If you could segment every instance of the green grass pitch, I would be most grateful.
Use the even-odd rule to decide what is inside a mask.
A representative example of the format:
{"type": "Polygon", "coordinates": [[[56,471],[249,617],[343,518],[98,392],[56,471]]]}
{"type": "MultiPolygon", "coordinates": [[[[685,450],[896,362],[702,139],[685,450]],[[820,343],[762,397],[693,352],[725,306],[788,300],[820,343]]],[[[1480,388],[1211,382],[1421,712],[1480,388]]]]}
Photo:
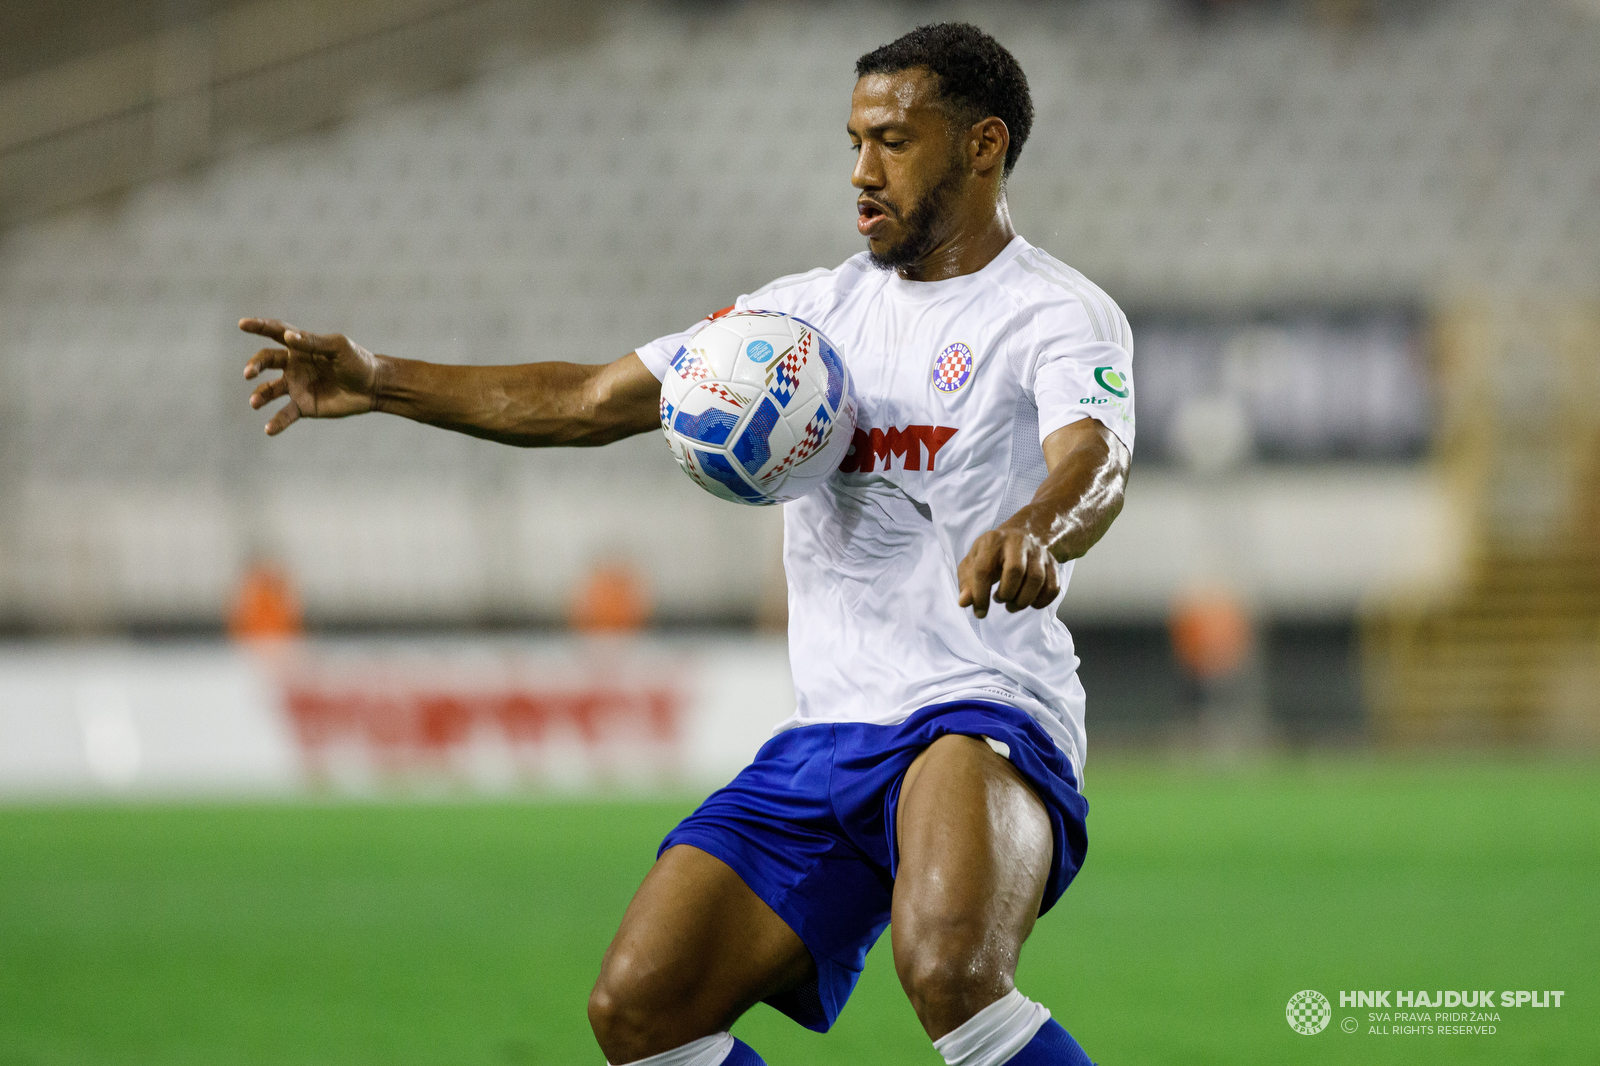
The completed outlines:
{"type": "MultiPolygon", "coordinates": [[[[1102,1064],[1594,1063],[1600,1040],[1600,767],[1592,763],[1477,758],[1463,761],[1312,757],[1223,769],[1123,757],[1090,765],[1090,857],[1083,873],[1027,945],[1018,984],[1051,1008],[1102,1064]],[[1367,1033],[1365,1012],[1338,1008],[1339,989],[1476,989],[1563,989],[1560,1009],[1502,1009],[1495,1036],[1386,1036],[1367,1033]],[[1308,987],[1334,998],[1333,1024],[1317,1036],[1298,1036],[1284,1020],[1287,998],[1308,987]],[[1343,1033],[1342,1018],[1360,1015],[1362,1032],[1343,1033]]],[[[590,802],[94,806],[0,808],[0,1066],[601,1064],[587,1031],[583,1003],[602,951],[659,838],[692,803],[590,802]]],[[[820,1037],[759,1006],[736,1029],[773,1064],[940,1064],[899,991],[884,937],[836,1030],[820,1037]]]]}

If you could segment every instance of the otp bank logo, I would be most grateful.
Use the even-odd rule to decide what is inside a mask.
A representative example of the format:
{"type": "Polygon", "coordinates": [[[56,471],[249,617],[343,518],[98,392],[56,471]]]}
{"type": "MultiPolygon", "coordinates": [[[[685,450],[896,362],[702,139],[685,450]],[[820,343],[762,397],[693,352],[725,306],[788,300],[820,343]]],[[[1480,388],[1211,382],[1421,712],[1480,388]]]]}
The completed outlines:
{"type": "Polygon", "coordinates": [[[1097,382],[1108,392],[1115,396],[1122,398],[1128,397],[1130,390],[1126,379],[1110,366],[1095,368],[1094,375],[1097,382]]]}
{"type": "Polygon", "coordinates": [[[911,425],[903,428],[877,429],[856,428],[852,442],[838,470],[847,473],[869,473],[877,469],[890,470],[892,461],[898,459],[900,469],[914,471],[925,469],[933,472],[938,453],[959,430],[954,427],[911,425]]]}

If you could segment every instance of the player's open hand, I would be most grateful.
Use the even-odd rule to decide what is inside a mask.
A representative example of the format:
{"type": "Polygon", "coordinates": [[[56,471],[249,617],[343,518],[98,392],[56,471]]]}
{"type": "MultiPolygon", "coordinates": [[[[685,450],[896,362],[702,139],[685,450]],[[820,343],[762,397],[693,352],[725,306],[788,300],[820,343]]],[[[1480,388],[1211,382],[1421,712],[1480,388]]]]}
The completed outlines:
{"type": "Polygon", "coordinates": [[[1023,529],[1003,527],[980,536],[958,567],[957,574],[960,592],[959,607],[972,607],[978,619],[986,617],[991,603],[1004,604],[1011,614],[1029,608],[1046,608],[1060,593],[1058,565],[1042,538],[1023,529]]]}
{"type": "Polygon", "coordinates": [[[245,318],[239,322],[240,330],[275,340],[284,347],[260,349],[246,364],[243,376],[250,381],[266,370],[281,370],[282,376],[259,385],[250,395],[250,406],[256,410],[286,395],[290,401],[272,416],[265,428],[268,435],[277,435],[301,417],[337,418],[371,411],[375,405],[379,358],[340,334],[312,335],[276,319],[245,318]]]}

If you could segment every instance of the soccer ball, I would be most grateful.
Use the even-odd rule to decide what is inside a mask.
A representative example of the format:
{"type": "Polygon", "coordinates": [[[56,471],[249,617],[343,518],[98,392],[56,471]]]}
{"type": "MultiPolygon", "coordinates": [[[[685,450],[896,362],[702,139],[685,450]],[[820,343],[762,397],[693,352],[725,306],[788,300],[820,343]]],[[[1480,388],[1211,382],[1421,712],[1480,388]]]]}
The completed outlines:
{"type": "Polygon", "coordinates": [[[797,499],[817,486],[840,465],[854,433],[855,406],[849,373],[837,350],[818,330],[799,319],[776,311],[730,312],[703,325],[677,352],[661,385],[660,416],[664,434],[678,464],[698,485],[722,499],[752,505],[765,505],[797,499]]]}

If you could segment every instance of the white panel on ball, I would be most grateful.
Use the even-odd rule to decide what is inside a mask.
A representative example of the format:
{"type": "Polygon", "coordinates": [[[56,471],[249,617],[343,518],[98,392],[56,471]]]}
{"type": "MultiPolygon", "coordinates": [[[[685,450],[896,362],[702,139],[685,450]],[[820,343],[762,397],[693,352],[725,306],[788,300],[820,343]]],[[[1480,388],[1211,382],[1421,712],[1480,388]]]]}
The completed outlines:
{"type": "Polygon", "coordinates": [[[677,462],[694,481],[719,498],[752,505],[766,505],[795,499],[816,487],[837,468],[853,435],[855,407],[848,369],[836,348],[814,326],[779,312],[745,311],[728,313],[703,325],[677,352],[662,382],[660,413],[664,433],[677,462]]]}

